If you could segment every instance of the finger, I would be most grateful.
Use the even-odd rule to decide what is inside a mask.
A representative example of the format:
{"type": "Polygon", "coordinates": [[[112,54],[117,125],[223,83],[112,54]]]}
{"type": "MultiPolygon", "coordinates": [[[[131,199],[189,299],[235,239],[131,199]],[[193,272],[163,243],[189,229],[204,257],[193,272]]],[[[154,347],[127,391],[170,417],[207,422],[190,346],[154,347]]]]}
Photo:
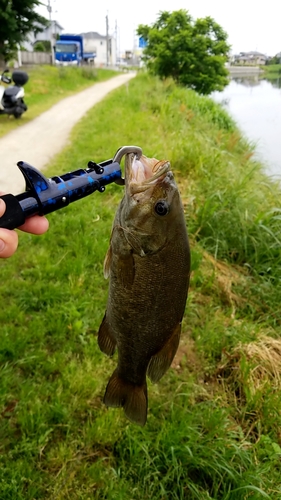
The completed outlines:
{"type": "MultiPolygon", "coordinates": [[[[29,219],[21,226],[18,228],[23,231],[38,235],[45,233],[48,229],[49,228],[49,224],[48,220],[44,217],[36,216],[34,216],[29,219]]],[[[0,217],[4,215],[6,209],[6,205],[4,201],[0,198],[0,217]]],[[[0,196],[4,194],[1,190],[0,192],[0,196]]]]}
{"type": "Polygon", "coordinates": [[[0,200],[0,216],[1,218],[4,214],[6,209],[6,205],[4,201],[1,198],[0,200]]]}
{"type": "Polygon", "coordinates": [[[18,236],[16,232],[5,229],[0,229],[0,258],[7,258],[14,254],[17,248],[18,244],[18,236]]]}
{"type": "Polygon", "coordinates": [[[20,230],[37,235],[43,234],[44,233],[48,230],[49,226],[49,222],[48,221],[45,217],[38,216],[34,216],[29,219],[21,226],[19,228],[20,230]]]}

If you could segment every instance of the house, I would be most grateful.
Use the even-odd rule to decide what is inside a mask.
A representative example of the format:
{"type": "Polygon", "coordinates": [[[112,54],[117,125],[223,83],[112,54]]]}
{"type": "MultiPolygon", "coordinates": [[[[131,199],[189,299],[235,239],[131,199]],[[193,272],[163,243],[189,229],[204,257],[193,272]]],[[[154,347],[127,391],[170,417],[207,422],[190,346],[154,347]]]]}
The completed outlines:
{"type": "Polygon", "coordinates": [[[84,52],[92,52],[96,53],[95,61],[95,65],[100,66],[106,65],[115,66],[117,62],[116,51],[116,41],[114,37],[109,35],[108,38],[108,60],[107,57],[107,37],[96,32],[88,32],[79,34],[83,36],[84,52]]]}
{"type": "Polygon", "coordinates": [[[234,55],[232,59],[232,64],[243,65],[254,65],[256,66],[261,65],[265,65],[267,60],[267,56],[266,55],[256,51],[251,51],[249,52],[241,52],[237,55],[234,55]]]}
{"type": "MultiPolygon", "coordinates": [[[[90,53],[94,52],[96,54],[95,61],[95,65],[100,66],[104,66],[109,65],[114,67],[117,63],[117,54],[116,39],[110,35],[108,37],[108,58],[107,55],[107,37],[96,32],[79,33],[79,35],[83,37],[84,53],[90,53]]],[[[52,45],[54,46],[59,35],[63,34],[63,27],[56,21],[51,21],[51,25],[43,30],[42,32],[37,33],[31,32],[28,37],[28,38],[22,45],[23,49],[28,52],[33,52],[35,43],[39,41],[52,40],[53,41],[52,45]]]]}
{"type": "Polygon", "coordinates": [[[31,32],[28,37],[26,41],[22,43],[22,45],[23,49],[29,52],[33,52],[34,46],[35,43],[39,41],[49,41],[52,39],[53,42],[52,45],[55,45],[55,42],[58,36],[62,33],[63,29],[63,28],[57,21],[53,20],[54,21],[51,21],[50,25],[42,31],[37,33],[31,32]]]}

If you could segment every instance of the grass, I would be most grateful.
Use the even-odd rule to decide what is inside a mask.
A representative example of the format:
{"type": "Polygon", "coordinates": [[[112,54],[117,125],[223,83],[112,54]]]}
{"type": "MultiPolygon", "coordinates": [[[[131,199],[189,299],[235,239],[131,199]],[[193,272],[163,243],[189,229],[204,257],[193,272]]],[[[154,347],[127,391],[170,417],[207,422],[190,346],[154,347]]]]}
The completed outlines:
{"type": "Polygon", "coordinates": [[[281,64],[270,64],[272,65],[267,65],[262,67],[264,74],[268,79],[281,77],[280,76],[281,72],[281,64]]]}
{"type": "Polygon", "coordinates": [[[28,111],[23,114],[21,118],[17,120],[12,116],[4,115],[0,115],[0,137],[22,125],[27,123],[59,101],[63,98],[82,90],[89,86],[117,75],[116,71],[105,69],[96,69],[92,67],[75,67],[36,66],[28,68],[21,68],[29,74],[29,80],[24,87],[25,91],[25,101],[28,107],[28,111]]]}
{"type": "Polygon", "coordinates": [[[96,333],[104,313],[108,285],[102,274],[103,259],[107,249],[113,217],[122,195],[120,187],[111,184],[104,194],[97,193],[49,216],[51,229],[42,237],[20,234],[20,248],[13,258],[1,262],[1,325],[0,360],[1,374],[0,397],[0,491],[6,500],[106,499],[111,500],[179,499],[200,500],[281,499],[281,420],[280,377],[281,355],[280,324],[280,256],[279,248],[280,186],[266,177],[261,166],[253,158],[253,150],[224,110],[207,98],[201,98],[192,91],[177,88],[171,81],[161,82],[142,73],[125,87],[118,89],[92,110],[73,130],[71,145],[59,155],[47,171],[50,176],[85,166],[90,159],[97,161],[109,158],[123,144],[139,144],[147,156],[170,159],[181,191],[192,248],[192,271],[190,293],[184,318],[182,339],[175,363],[158,385],[149,384],[149,413],[146,428],[139,428],[127,422],[121,410],[104,408],[102,398],[106,383],[116,364],[116,358],[108,359],[97,348],[96,333]]]}

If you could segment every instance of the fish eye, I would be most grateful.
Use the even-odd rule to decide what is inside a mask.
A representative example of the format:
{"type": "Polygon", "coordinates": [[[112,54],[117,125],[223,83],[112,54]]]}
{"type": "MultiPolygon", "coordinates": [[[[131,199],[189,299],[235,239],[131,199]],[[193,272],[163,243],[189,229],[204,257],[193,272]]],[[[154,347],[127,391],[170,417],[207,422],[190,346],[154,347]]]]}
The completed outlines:
{"type": "Polygon", "coordinates": [[[159,200],[155,205],[154,209],[157,214],[161,216],[164,216],[168,214],[169,212],[169,204],[164,200],[159,200]]]}

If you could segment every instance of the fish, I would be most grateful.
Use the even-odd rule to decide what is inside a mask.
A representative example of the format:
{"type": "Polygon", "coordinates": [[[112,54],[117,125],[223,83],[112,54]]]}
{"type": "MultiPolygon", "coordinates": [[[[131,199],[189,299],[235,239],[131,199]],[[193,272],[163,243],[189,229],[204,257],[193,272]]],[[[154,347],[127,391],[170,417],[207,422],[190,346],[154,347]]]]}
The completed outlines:
{"type": "Polygon", "coordinates": [[[104,263],[104,276],[110,280],[106,310],[98,332],[98,344],[101,351],[111,357],[117,348],[118,354],[117,366],[108,382],[103,400],[107,407],[123,407],[126,417],[133,423],[144,426],[147,420],[148,397],[147,392],[147,375],[153,383],[157,383],[169,368],[177,351],[180,339],[182,318],[184,314],[188,292],[190,273],[190,251],[183,206],[169,161],[150,158],[143,155],[138,159],[135,153],[125,155],[125,186],[124,195],[117,210],[113,223],[109,246],[104,263]]]}

